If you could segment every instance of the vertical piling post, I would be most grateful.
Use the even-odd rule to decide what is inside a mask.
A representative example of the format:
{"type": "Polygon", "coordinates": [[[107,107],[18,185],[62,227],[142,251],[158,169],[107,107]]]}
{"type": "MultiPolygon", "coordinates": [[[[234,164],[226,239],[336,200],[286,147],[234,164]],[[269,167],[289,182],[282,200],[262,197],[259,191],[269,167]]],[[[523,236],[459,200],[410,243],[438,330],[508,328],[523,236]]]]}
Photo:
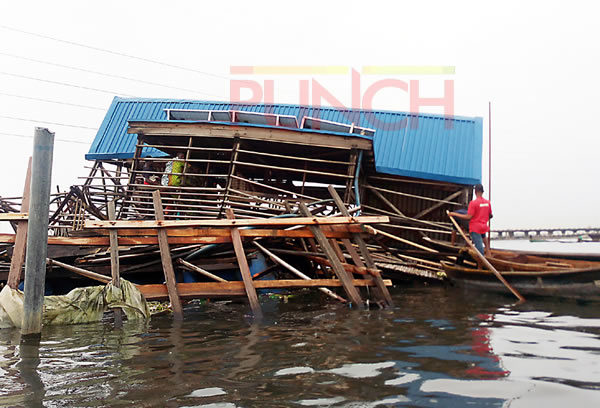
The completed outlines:
{"type": "MultiPolygon", "coordinates": [[[[116,288],[120,288],[120,267],[118,245],[118,231],[110,228],[109,233],[111,265],[111,269],[112,285],[116,288]]],[[[108,201],[107,210],[109,220],[113,221],[116,219],[115,204],[115,200],[108,201]]],[[[114,310],[114,319],[115,327],[121,328],[122,324],[122,310],[118,308],[114,310]]]]}
{"type": "Polygon", "coordinates": [[[25,271],[24,306],[22,328],[22,335],[41,334],[46,268],[50,190],[54,140],[54,134],[47,129],[36,127],[34,137],[32,165],[31,190],[30,198],[25,271]]]}

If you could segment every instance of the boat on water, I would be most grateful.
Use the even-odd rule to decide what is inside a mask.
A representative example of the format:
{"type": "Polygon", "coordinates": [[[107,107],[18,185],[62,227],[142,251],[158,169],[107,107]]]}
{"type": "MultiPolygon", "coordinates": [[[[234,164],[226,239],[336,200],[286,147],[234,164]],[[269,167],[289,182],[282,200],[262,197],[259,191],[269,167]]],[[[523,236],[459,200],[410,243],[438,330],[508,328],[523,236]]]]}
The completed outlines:
{"type": "MultiPolygon", "coordinates": [[[[560,258],[546,257],[502,250],[492,250],[490,255],[485,257],[511,285],[525,297],[538,296],[600,301],[600,262],[560,258]]],[[[441,261],[441,265],[448,277],[453,283],[464,287],[500,293],[509,293],[507,289],[491,271],[479,265],[470,249],[463,249],[453,261],[441,261]]]]}

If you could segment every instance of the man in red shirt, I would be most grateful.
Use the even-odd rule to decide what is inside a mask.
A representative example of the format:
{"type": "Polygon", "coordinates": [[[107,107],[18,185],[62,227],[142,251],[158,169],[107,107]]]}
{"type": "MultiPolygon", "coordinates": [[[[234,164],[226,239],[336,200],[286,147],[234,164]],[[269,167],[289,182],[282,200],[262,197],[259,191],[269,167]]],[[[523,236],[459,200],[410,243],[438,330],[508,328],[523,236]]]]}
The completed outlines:
{"type": "Polygon", "coordinates": [[[475,187],[475,191],[476,199],[472,200],[469,205],[467,214],[462,214],[455,212],[450,212],[450,215],[456,217],[469,220],[469,229],[471,237],[475,246],[481,254],[484,254],[484,249],[485,235],[489,230],[488,222],[491,217],[492,219],[492,211],[490,201],[483,198],[483,194],[484,190],[482,184],[477,184],[475,187]]]}

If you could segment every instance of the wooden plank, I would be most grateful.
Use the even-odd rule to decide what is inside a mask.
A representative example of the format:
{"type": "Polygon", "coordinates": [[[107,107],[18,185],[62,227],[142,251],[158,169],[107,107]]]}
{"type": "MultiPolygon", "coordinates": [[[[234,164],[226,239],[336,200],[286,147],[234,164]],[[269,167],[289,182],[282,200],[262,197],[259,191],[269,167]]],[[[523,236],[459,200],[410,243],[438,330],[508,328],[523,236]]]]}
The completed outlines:
{"type": "MultiPolygon", "coordinates": [[[[178,292],[182,298],[215,297],[246,296],[244,285],[242,281],[231,281],[226,283],[214,282],[177,283],[178,292]]],[[[254,286],[258,289],[280,289],[334,287],[342,287],[343,285],[341,281],[337,279],[315,279],[309,280],[295,279],[293,280],[262,280],[254,281],[254,286]]],[[[165,284],[151,284],[149,285],[137,285],[137,287],[146,298],[148,300],[159,300],[168,298],[168,292],[165,284]]],[[[375,286],[375,282],[371,280],[356,279],[351,282],[358,287],[375,286]]],[[[392,282],[389,280],[383,280],[385,286],[391,286],[392,282]]]]}
{"type": "MultiPolygon", "coordinates": [[[[181,301],[178,293],[176,280],[173,267],[167,234],[165,230],[161,228],[158,234],[158,240],[161,257],[161,260],[170,302],[173,310],[174,319],[179,320],[183,320],[183,313],[181,301]]],[[[164,216],[160,192],[157,190],[153,192],[153,201],[156,219],[159,222],[164,220],[164,216]]]]}
{"type": "MultiPolygon", "coordinates": [[[[355,286],[354,286],[351,278],[344,269],[336,254],[318,225],[310,225],[309,227],[321,248],[331,263],[333,271],[342,283],[344,288],[349,298],[357,308],[361,310],[364,309],[364,305],[359,293],[355,286]]],[[[304,203],[299,203],[300,212],[306,217],[308,217],[312,214],[304,203]]]]}
{"type": "MultiPolygon", "coordinates": [[[[117,288],[120,288],[120,267],[118,245],[118,236],[116,230],[109,230],[110,252],[112,285],[117,288]]],[[[114,221],[116,217],[115,210],[115,203],[112,199],[107,206],[108,219],[114,221]]],[[[122,326],[122,310],[118,308],[114,310],[114,319],[116,328],[122,326]]]]}
{"type": "MultiPolygon", "coordinates": [[[[15,289],[17,288],[21,279],[22,269],[26,253],[28,222],[28,220],[18,221],[14,243],[15,243],[10,266],[7,284],[10,288],[15,289]]],[[[30,156],[26,174],[21,208],[20,212],[29,211],[31,176],[31,167],[32,159],[30,156]]]]}
{"type": "MultiPolygon", "coordinates": [[[[235,252],[238,262],[243,281],[244,287],[252,310],[256,318],[262,318],[262,313],[252,278],[250,272],[239,231],[238,227],[233,227],[231,230],[231,236],[235,252]]],[[[227,218],[230,220],[234,220],[234,214],[232,209],[228,208],[226,211],[227,218]]]]}
{"type": "Polygon", "coordinates": [[[0,213],[0,221],[12,221],[27,220],[28,218],[28,213],[0,213]]]}
{"type": "MultiPolygon", "coordinates": [[[[393,307],[393,301],[389,292],[383,283],[381,276],[369,252],[365,242],[359,234],[353,234],[353,242],[357,244],[369,269],[376,271],[372,273],[378,289],[374,291],[379,300],[385,302],[389,307],[393,307]]],[[[328,189],[337,207],[344,216],[348,216],[349,213],[345,205],[333,187],[329,184],[328,189]]]]}
{"type": "Polygon", "coordinates": [[[113,221],[91,220],[86,220],[84,228],[88,229],[92,228],[114,228],[118,229],[141,228],[153,228],[162,227],[166,228],[181,227],[231,227],[254,226],[279,226],[283,227],[301,225],[323,225],[346,224],[358,223],[360,224],[389,223],[389,216],[359,216],[355,217],[347,216],[326,218],[313,216],[309,212],[309,216],[302,217],[280,218],[257,219],[211,220],[171,220],[167,221],[161,220],[154,221],[148,220],[113,221]]]}
{"type": "MultiPolygon", "coordinates": [[[[127,133],[140,134],[147,136],[190,136],[199,137],[230,138],[239,137],[243,139],[264,140],[274,142],[337,148],[347,150],[355,148],[371,151],[373,145],[371,140],[349,135],[347,136],[327,135],[299,130],[292,130],[284,128],[262,128],[240,125],[219,125],[212,123],[162,123],[138,121],[131,121],[127,133]]],[[[147,140],[151,143],[160,138],[147,137],[147,140]]]]}
{"type": "MultiPolygon", "coordinates": [[[[299,229],[289,230],[259,228],[249,229],[240,229],[240,235],[243,237],[278,237],[303,238],[312,237],[312,233],[308,228],[304,227],[299,229]]],[[[230,237],[230,231],[225,228],[202,228],[187,227],[183,228],[169,228],[166,230],[169,238],[174,237],[190,237],[194,236],[207,237],[230,237]]],[[[333,225],[322,228],[327,238],[350,238],[352,233],[358,233],[362,232],[360,225],[350,224],[345,225],[333,225]]],[[[119,237],[132,236],[157,236],[157,229],[117,229],[119,237]]],[[[113,229],[97,229],[92,231],[101,236],[108,235],[113,229]]]]}

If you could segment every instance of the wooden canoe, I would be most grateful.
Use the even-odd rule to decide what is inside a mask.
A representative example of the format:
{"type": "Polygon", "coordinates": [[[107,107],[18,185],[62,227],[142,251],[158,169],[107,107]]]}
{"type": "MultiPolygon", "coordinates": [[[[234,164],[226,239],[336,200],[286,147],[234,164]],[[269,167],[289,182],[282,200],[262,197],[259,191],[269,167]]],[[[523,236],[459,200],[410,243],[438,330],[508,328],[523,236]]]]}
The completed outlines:
{"type": "MultiPolygon", "coordinates": [[[[582,268],[565,268],[540,271],[501,271],[502,276],[525,297],[537,296],[600,301],[600,265],[582,268]]],[[[442,266],[451,281],[457,285],[479,290],[501,293],[509,293],[499,280],[489,270],[463,267],[446,261],[441,261],[442,266]]]]}

